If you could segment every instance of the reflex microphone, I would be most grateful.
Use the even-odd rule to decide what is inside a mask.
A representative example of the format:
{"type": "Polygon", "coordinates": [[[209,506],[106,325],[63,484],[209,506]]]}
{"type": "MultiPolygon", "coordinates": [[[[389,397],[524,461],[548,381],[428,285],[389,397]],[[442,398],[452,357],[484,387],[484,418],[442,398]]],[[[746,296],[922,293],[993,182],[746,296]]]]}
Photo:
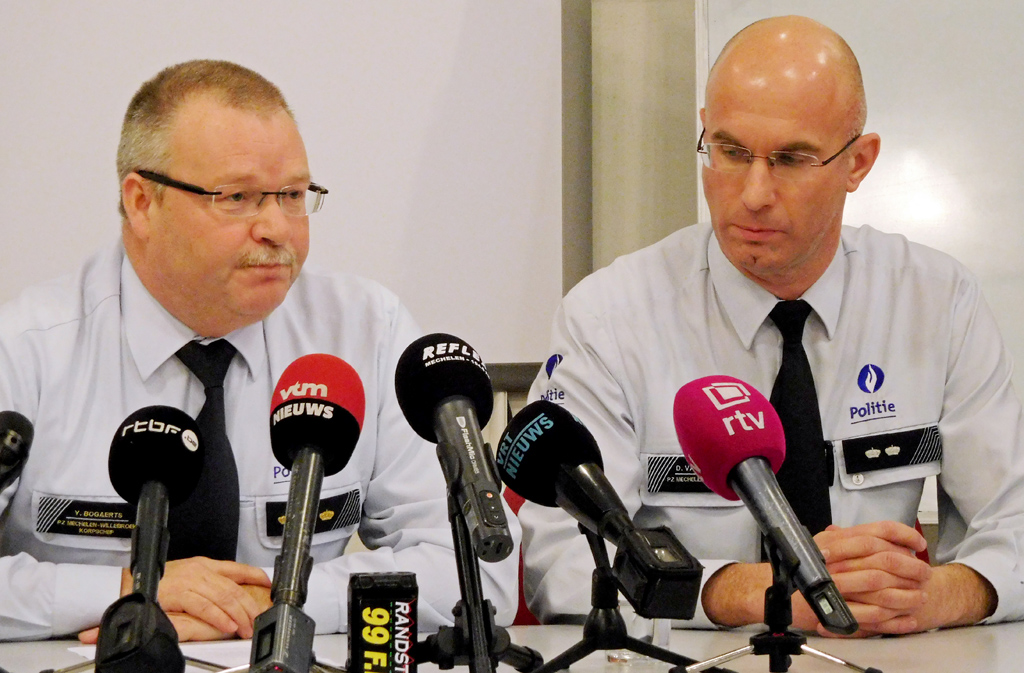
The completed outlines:
{"type": "Polygon", "coordinates": [[[118,495],[128,502],[137,504],[135,523],[132,538],[130,571],[133,579],[133,592],[115,601],[103,614],[97,643],[95,668],[101,673],[127,673],[144,670],[156,673],[182,673],[185,668],[185,660],[180,650],[175,629],[157,602],[157,589],[164,570],[169,540],[167,525],[168,509],[186,500],[195,488],[202,470],[204,454],[197,423],[183,411],[167,406],[149,406],[134,412],[121,423],[111,443],[108,461],[108,470],[111,483],[118,495]]]}
{"type": "Polygon", "coordinates": [[[272,589],[273,606],[255,619],[249,670],[257,672],[309,673],[314,662],[312,651],[315,622],[301,610],[306,600],[309,576],[313,565],[310,550],[323,478],[341,471],[351,458],[361,431],[365,409],[364,391],[360,378],[353,368],[340,358],[325,354],[311,354],[300,357],[289,365],[279,379],[271,402],[270,435],[274,457],[291,472],[281,551],[276,559],[272,589]]]}
{"type": "Polygon", "coordinates": [[[396,369],[395,384],[398,403],[413,430],[426,440],[437,444],[437,452],[448,487],[464,516],[477,558],[487,562],[501,561],[511,554],[513,545],[500,495],[500,487],[490,447],[484,442],[480,429],[489,419],[494,405],[490,379],[480,355],[463,340],[449,334],[437,333],[421,337],[408,346],[400,358],[396,369]]]}
{"type": "Polygon", "coordinates": [[[0,415],[0,491],[4,490],[19,477],[22,471],[30,449],[34,435],[32,423],[22,414],[12,411],[2,411],[0,415]]]}
{"type": "Polygon", "coordinates": [[[680,445],[687,460],[706,485],[715,493],[729,500],[741,499],[750,511],[767,540],[775,560],[783,564],[823,626],[833,632],[846,635],[854,633],[859,626],[827,570],[824,559],[808,530],[801,525],[774,476],[785,458],[785,441],[782,425],[775,410],[763,395],[749,384],[729,376],[717,375],[690,381],[679,390],[674,400],[674,422],[680,445]]]}
{"type": "Polygon", "coordinates": [[[548,507],[561,507],[584,527],[617,547],[613,572],[622,591],[638,614],[645,617],[692,618],[698,598],[702,567],[667,528],[639,529],[632,521],[624,505],[605,475],[601,455],[595,439],[585,426],[562,406],[540,399],[524,407],[512,420],[502,436],[497,452],[498,469],[505,484],[527,500],[548,507]]]}

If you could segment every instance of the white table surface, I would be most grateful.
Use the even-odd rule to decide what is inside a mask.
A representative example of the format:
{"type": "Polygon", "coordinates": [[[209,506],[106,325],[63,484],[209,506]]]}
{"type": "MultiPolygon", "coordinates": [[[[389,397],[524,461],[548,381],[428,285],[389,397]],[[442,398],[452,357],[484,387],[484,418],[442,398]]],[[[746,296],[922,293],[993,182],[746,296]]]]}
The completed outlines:
{"type": "MultiPolygon", "coordinates": [[[[847,640],[808,638],[811,646],[865,667],[875,667],[887,673],[946,672],[969,673],[1019,673],[1024,670],[1024,623],[954,629],[902,637],[847,640]]],[[[58,668],[83,661],[82,657],[68,649],[77,645],[76,641],[57,640],[40,642],[0,643],[0,666],[12,673],[38,673],[43,669],[58,668]]],[[[739,631],[727,632],[673,630],[671,637],[671,650],[695,659],[705,659],[746,645],[752,632],[739,631]]],[[[581,627],[575,626],[511,627],[510,632],[515,643],[535,648],[550,660],[581,639],[581,627]]],[[[665,673],[670,666],[659,662],[619,664],[607,662],[605,652],[596,652],[571,667],[573,671],[588,673],[665,673]]],[[[186,654],[228,665],[247,661],[248,641],[236,641],[225,650],[223,644],[187,644],[186,654]]],[[[317,637],[315,650],[323,660],[343,663],[347,657],[347,638],[343,635],[317,637]]],[[[795,658],[790,669],[793,673],[842,672],[848,669],[802,655],[795,658]]],[[[748,656],[724,665],[737,673],[768,672],[768,657],[748,656]]],[[[431,673],[437,670],[436,666],[424,663],[419,670],[431,673]]],[[[501,666],[502,673],[515,673],[510,667],[501,666]]],[[[456,667],[455,671],[468,671],[468,667],[456,667]]]]}

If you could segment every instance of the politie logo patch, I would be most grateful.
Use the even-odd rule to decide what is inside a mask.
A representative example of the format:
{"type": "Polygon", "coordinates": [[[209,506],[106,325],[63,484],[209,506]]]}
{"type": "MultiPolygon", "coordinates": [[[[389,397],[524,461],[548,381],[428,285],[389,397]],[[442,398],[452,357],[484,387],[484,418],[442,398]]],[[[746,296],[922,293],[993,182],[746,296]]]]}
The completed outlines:
{"type": "Polygon", "coordinates": [[[549,357],[545,364],[545,371],[549,379],[551,377],[555,368],[561,363],[563,359],[562,355],[556,353],[549,357]]]}
{"type": "Polygon", "coordinates": [[[866,364],[861,370],[858,377],[858,385],[861,390],[866,393],[875,393],[880,389],[884,381],[885,376],[881,368],[876,365],[870,364],[866,364]]]}

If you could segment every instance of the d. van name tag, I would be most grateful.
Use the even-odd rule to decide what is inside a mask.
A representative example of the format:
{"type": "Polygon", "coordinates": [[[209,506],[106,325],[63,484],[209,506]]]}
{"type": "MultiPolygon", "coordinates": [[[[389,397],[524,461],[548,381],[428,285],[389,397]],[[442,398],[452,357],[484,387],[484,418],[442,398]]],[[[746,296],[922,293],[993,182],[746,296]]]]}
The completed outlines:
{"type": "Polygon", "coordinates": [[[711,493],[711,491],[694,471],[683,455],[649,455],[647,459],[647,489],[649,493],[711,493]]]}

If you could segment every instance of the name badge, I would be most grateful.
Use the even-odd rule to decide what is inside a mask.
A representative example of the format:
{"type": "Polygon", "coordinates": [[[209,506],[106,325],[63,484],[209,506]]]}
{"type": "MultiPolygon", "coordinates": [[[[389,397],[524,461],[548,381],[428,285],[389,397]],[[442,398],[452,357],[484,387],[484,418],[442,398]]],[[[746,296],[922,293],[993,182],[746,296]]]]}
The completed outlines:
{"type": "Polygon", "coordinates": [[[649,493],[708,493],[712,492],[695,472],[683,456],[678,455],[647,455],[647,489],[649,493]]]}
{"type": "MultiPolygon", "coordinates": [[[[321,499],[318,506],[314,530],[314,534],[330,531],[359,523],[360,507],[359,489],[354,489],[345,493],[321,499]]],[[[278,537],[283,536],[287,505],[286,501],[266,502],[266,534],[271,537],[278,537]]]]}
{"type": "Polygon", "coordinates": [[[135,505],[124,502],[102,502],[43,496],[39,500],[35,532],[79,536],[122,538],[130,538],[135,524],[135,505]]]}
{"type": "Polygon", "coordinates": [[[937,425],[927,427],[848,439],[843,440],[843,451],[846,473],[853,474],[917,465],[942,460],[942,444],[937,425]]]}

